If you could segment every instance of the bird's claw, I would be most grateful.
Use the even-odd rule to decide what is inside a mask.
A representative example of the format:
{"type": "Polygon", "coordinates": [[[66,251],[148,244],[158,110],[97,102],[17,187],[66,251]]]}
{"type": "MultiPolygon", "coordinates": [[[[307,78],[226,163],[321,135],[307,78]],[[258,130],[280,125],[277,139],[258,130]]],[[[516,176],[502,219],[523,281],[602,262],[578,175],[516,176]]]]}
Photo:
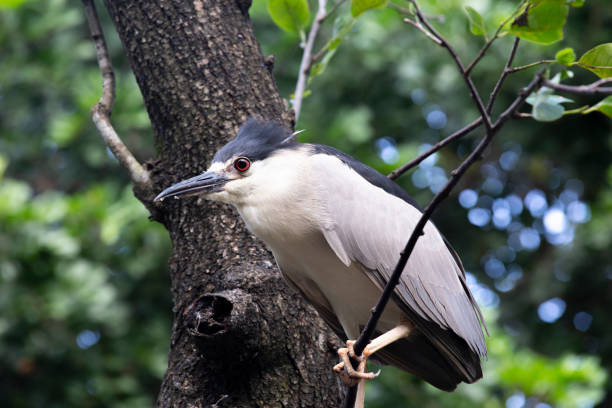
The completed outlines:
{"type": "Polygon", "coordinates": [[[372,379],[376,377],[380,374],[380,370],[376,373],[370,372],[365,372],[367,358],[370,354],[365,351],[360,357],[356,355],[353,348],[355,341],[350,340],[346,341],[347,347],[338,349],[338,355],[343,360],[332,368],[339,376],[344,383],[349,386],[354,386],[360,381],[366,379],[372,379]],[[351,357],[359,362],[357,369],[354,368],[350,360],[351,357]]]}

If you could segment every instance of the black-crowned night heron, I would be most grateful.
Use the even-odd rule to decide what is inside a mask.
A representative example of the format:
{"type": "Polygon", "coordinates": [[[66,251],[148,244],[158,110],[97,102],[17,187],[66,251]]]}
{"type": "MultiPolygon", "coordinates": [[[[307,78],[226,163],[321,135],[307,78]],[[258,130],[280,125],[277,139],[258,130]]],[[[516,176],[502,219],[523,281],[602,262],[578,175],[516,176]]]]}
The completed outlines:
{"type": "MultiPolygon", "coordinates": [[[[295,136],[274,123],[264,123],[251,119],[239,130],[237,136],[217,152],[207,172],[169,187],[157,196],[156,200],[172,197],[199,195],[234,205],[251,231],[269,246],[287,282],[306,297],[335,332],[350,339],[356,338],[365,324],[399,258],[400,254],[421,214],[418,204],[401,188],[386,177],[355,159],[331,147],[295,142],[295,136]]],[[[481,326],[484,322],[480,311],[466,284],[464,270],[456,253],[434,225],[429,221],[409,260],[398,285],[377,326],[380,336],[365,347],[364,357],[376,352],[377,359],[405,370],[446,391],[452,391],[460,381],[470,383],[482,377],[479,357],[486,356],[486,346],[481,326]]],[[[353,379],[371,378],[373,373],[355,372],[348,365],[347,349],[340,349],[343,360],[335,370],[347,369],[353,379]]]]}

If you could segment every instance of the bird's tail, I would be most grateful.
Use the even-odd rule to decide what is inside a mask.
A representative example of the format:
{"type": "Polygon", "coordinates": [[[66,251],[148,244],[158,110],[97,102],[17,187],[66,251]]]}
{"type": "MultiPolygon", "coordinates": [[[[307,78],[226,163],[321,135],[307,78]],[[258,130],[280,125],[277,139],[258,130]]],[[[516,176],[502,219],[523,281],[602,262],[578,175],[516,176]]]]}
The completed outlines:
{"type": "Polygon", "coordinates": [[[396,366],[421,378],[439,389],[446,391],[453,391],[460,382],[472,383],[483,377],[482,373],[479,356],[471,350],[465,341],[451,331],[439,329],[441,333],[437,333],[440,344],[435,344],[421,332],[414,332],[408,337],[395,342],[380,350],[376,354],[376,358],[388,364],[396,366]]]}

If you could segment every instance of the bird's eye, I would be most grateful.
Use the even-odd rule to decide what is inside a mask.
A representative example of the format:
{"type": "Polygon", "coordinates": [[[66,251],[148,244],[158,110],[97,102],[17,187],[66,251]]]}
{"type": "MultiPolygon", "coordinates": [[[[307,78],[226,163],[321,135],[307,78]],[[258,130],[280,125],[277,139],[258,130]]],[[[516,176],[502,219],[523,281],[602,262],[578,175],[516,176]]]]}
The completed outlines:
{"type": "Polygon", "coordinates": [[[249,169],[251,164],[250,160],[244,157],[239,157],[241,158],[236,159],[234,163],[234,167],[237,171],[241,172],[245,172],[249,169]]]}

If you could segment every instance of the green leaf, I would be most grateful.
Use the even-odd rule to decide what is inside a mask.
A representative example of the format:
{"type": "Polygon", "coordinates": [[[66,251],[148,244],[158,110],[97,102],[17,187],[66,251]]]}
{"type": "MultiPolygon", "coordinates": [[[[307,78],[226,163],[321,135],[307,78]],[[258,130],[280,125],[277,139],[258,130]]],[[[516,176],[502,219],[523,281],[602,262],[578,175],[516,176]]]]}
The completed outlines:
{"type": "Polygon", "coordinates": [[[309,8],[307,0],[268,0],[268,11],[273,21],[282,29],[291,33],[298,33],[307,25],[309,18],[309,8]]]}
{"type": "Polygon", "coordinates": [[[531,0],[523,12],[516,18],[512,24],[510,32],[515,35],[523,39],[541,44],[548,45],[563,39],[563,33],[562,29],[566,22],[569,7],[566,0],[531,0]]]}
{"type": "Polygon", "coordinates": [[[612,118],[612,95],[607,97],[601,101],[599,103],[588,109],[583,112],[585,114],[590,113],[596,111],[598,111],[611,118],[612,118]]]}
{"type": "Polygon", "coordinates": [[[576,60],[576,56],[574,50],[571,48],[566,48],[557,52],[555,56],[557,63],[567,66],[569,66],[576,60]]]}
{"type": "Polygon", "coordinates": [[[594,48],[588,51],[581,57],[577,63],[578,65],[591,71],[601,78],[605,78],[612,77],[612,43],[606,43],[597,46],[594,48]]]}
{"type": "Polygon", "coordinates": [[[383,8],[387,6],[388,0],[351,0],[351,13],[353,17],[357,17],[366,11],[371,9],[378,8],[383,8]]]}
{"type": "MultiPolygon", "coordinates": [[[[546,122],[548,122],[556,120],[563,116],[565,109],[561,104],[574,101],[558,95],[554,95],[552,89],[547,87],[543,87],[537,91],[531,94],[526,100],[527,103],[533,106],[532,110],[532,114],[535,120],[546,122]]],[[[557,76],[550,81],[558,83],[559,77],[557,76]]]]}
{"type": "Polygon", "coordinates": [[[585,1],[586,0],[570,0],[569,5],[576,8],[581,7],[584,5],[585,1]]]}
{"type": "Polygon", "coordinates": [[[534,106],[532,112],[534,119],[545,122],[554,121],[558,119],[563,116],[564,108],[562,105],[543,102],[538,104],[534,106]]]}
{"type": "Polygon", "coordinates": [[[483,18],[478,11],[473,8],[467,5],[465,8],[467,12],[470,23],[470,31],[475,35],[483,35],[487,39],[486,26],[483,18]]]}
{"type": "Polygon", "coordinates": [[[14,8],[18,7],[22,4],[23,4],[25,0],[0,0],[0,9],[3,8],[14,8]]]}

